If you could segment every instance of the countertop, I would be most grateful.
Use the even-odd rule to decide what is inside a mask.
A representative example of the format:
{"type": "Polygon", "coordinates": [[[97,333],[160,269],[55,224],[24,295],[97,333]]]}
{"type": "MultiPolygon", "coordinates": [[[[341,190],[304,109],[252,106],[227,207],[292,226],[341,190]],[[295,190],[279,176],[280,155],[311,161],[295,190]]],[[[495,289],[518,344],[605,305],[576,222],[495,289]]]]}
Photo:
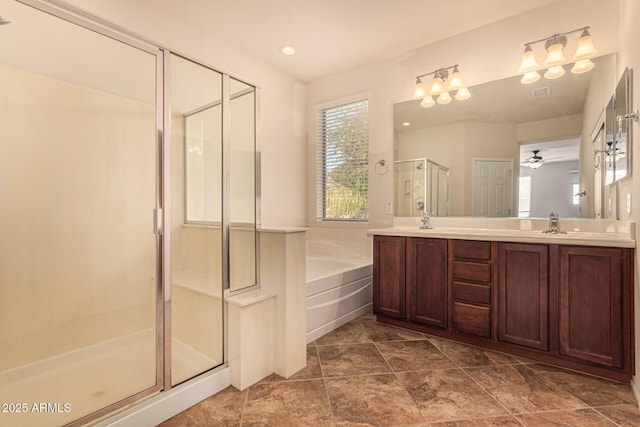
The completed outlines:
{"type": "Polygon", "coordinates": [[[612,247],[635,248],[635,224],[631,223],[597,222],[585,222],[598,220],[567,221],[567,225],[572,228],[566,228],[567,234],[553,234],[541,233],[545,227],[540,227],[540,223],[534,223],[530,220],[508,220],[500,222],[490,219],[484,222],[480,219],[461,221],[457,224],[454,218],[432,218],[431,222],[435,229],[421,229],[419,218],[394,220],[394,227],[371,229],[367,231],[368,235],[388,236],[421,237],[509,242],[520,243],[536,243],[612,247]],[[469,226],[464,226],[465,221],[469,226]],[[537,226],[530,229],[533,225],[537,226]]]}

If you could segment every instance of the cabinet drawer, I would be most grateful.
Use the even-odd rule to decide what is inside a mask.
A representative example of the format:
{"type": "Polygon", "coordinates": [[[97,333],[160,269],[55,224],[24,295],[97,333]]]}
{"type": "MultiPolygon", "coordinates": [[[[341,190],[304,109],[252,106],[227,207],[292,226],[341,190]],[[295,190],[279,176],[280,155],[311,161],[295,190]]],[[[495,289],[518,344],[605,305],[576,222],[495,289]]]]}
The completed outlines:
{"type": "Polygon", "coordinates": [[[483,263],[464,261],[454,261],[452,271],[453,279],[477,281],[480,282],[491,283],[491,265],[487,263],[483,263]]]}
{"type": "Polygon", "coordinates": [[[479,306],[464,303],[454,302],[453,307],[453,329],[457,331],[488,338],[491,336],[491,310],[489,307],[479,306]]]}
{"type": "Polygon", "coordinates": [[[459,282],[455,281],[453,284],[453,300],[460,300],[468,302],[491,305],[491,287],[488,285],[459,282]]]}
{"type": "Polygon", "coordinates": [[[453,258],[466,258],[484,260],[490,260],[491,256],[491,243],[487,241],[452,240],[453,250],[453,258]]]}

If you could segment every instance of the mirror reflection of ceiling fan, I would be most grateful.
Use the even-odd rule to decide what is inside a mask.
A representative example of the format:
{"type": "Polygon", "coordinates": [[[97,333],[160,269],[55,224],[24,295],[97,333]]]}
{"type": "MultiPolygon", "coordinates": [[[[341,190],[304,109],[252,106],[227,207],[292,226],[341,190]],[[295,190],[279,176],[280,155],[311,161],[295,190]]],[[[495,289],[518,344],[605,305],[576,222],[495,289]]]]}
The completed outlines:
{"type": "Polygon", "coordinates": [[[545,161],[557,159],[562,158],[562,156],[548,158],[544,158],[538,154],[541,150],[532,150],[533,156],[530,157],[521,162],[522,166],[527,166],[533,169],[536,169],[543,165],[545,161]]]}

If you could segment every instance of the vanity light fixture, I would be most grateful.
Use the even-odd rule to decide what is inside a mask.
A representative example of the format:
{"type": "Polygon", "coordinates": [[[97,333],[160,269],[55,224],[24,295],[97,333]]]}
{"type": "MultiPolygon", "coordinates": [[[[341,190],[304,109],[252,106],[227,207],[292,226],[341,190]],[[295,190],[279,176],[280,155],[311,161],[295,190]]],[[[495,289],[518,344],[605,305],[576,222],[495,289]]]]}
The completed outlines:
{"type": "Polygon", "coordinates": [[[436,103],[441,104],[448,104],[453,100],[451,92],[455,92],[454,98],[459,101],[465,100],[470,98],[471,94],[468,89],[464,84],[457,64],[451,66],[438,69],[429,73],[417,76],[414,92],[414,99],[422,98],[420,105],[424,108],[433,107],[436,103]],[[427,90],[421,78],[430,75],[434,75],[427,90]],[[448,73],[451,68],[452,70],[451,74],[448,73]]]}
{"type": "Polygon", "coordinates": [[[589,59],[597,54],[597,50],[594,48],[592,37],[588,30],[591,27],[587,26],[574,30],[557,34],[541,39],[525,43],[525,49],[521,57],[521,64],[518,71],[523,74],[521,83],[528,84],[536,82],[540,77],[539,71],[545,70],[544,77],[548,79],[554,79],[562,77],[565,73],[563,65],[569,62],[576,61],[570,71],[574,74],[578,74],[590,71],[594,66],[593,62],[589,59]],[[578,32],[581,32],[576,49],[571,61],[567,61],[564,50],[567,44],[567,36],[578,32]],[[545,41],[546,58],[541,67],[535,57],[535,52],[531,45],[545,41]]]}

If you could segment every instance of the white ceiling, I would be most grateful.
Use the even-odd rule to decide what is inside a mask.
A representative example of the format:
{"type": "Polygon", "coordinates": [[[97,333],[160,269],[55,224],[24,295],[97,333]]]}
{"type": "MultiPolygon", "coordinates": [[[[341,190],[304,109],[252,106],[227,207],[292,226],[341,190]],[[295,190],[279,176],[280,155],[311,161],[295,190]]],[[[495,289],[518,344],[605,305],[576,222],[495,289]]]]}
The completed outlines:
{"type": "MultiPolygon", "coordinates": [[[[207,34],[220,38],[304,82],[312,81],[337,72],[372,63],[524,12],[557,0],[459,0],[452,2],[429,0],[192,0],[177,2],[173,0],[111,0],[108,8],[148,8],[150,17],[159,12],[169,15],[173,21],[181,21],[191,27],[205,28],[207,34]],[[297,55],[287,56],[279,51],[285,45],[294,46],[297,55]]],[[[91,5],[104,0],[69,0],[75,4],[91,11],[91,5]]]]}

